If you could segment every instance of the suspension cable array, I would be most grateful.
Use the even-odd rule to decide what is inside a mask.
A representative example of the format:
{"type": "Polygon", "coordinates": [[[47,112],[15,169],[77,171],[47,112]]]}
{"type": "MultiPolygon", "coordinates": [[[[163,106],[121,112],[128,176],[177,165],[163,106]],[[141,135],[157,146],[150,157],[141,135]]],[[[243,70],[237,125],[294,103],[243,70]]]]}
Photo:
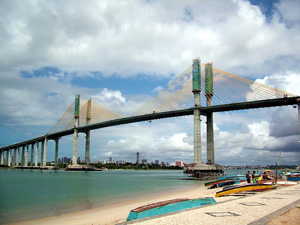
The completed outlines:
{"type": "MultiPolygon", "coordinates": [[[[90,124],[102,122],[115,119],[122,118],[123,116],[101,105],[95,101],[91,100],[91,111],[89,112],[88,108],[89,106],[88,101],[84,100],[85,99],[80,98],[80,105],[83,105],[80,109],[79,122],[79,126],[84,126],[90,124]],[[88,116],[88,112],[92,114],[88,116]],[[88,120],[86,119],[89,118],[88,120]]],[[[75,100],[70,106],[68,109],[49,132],[50,134],[53,133],[64,130],[71,129],[74,125],[75,120],[74,119],[74,112],[75,100]]]]}
{"type": "MultiPolygon", "coordinates": [[[[237,103],[268,99],[281,98],[285,96],[292,97],[296,95],[244,78],[213,67],[212,68],[213,75],[209,74],[213,80],[205,78],[205,65],[201,63],[201,90],[201,100],[202,106],[206,106],[206,94],[213,95],[212,101],[212,105],[220,105],[224,104],[237,103]]],[[[166,87],[159,92],[129,116],[135,116],[155,113],[156,112],[163,112],[179,110],[194,107],[194,102],[192,90],[192,66],[189,66],[180,74],[170,81],[166,87]]],[[[92,100],[90,113],[88,109],[89,102],[80,98],[80,105],[82,105],[80,112],[80,126],[107,121],[124,117],[92,100]]],[[[74,125],[74,107],[75,103],[73,102],[68,109],[50,131],[49,133],[53,133],[64,130],[71,129],[74,125]]]]}
{"type": "MultiPolygon", "coordinates": [[[[206,103],[206,88],[213,91],[212,105],[218,105],[245,102],[278,98],[286,96],[292,97],[296,95],[256,82],[221,70],[216,68],[212,67],[213,75],[213,82],[205,84],[205,65],[201,63],[201,90],[201,100],[202,106],[206,106],[205,101],[206,103]]],[[[161,91],[155,96],[149,100],[130,116],[134,116],[148,114],[155,112],[162,112],[178,110],[193,107],[194,99],[193,101],[192,86],[192,67],[190,66],[182,73],[171,81],[169,83],[166,88],[161,91]]]]}

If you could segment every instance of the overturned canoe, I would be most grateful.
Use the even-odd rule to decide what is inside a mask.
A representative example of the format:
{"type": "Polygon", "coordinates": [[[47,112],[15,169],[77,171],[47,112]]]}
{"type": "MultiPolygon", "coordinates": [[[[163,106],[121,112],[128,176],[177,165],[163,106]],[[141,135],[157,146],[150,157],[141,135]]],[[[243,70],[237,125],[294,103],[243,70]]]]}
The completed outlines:
{"type": "Polygon", "coordinates": [[[135,209],[131,210],[128,216],[127,221],[149,217],[163,214],[182,210],[197,207],[204,205],[211,204],[217,202],[212,198],[206,198],[192,199],[182,198],[184,199],[178,198],[180,199],[176,199],[165,201],[154,203],[139,207],[135,209]]]}
{"type": "Polygon", "coordinates": [[[241,192],[246,191],[257,191],[270,190],[275,188],[275,185],[271,184],[249,184],[245,185],[240,185],[228,187],[227,188],[223,188],[223,190],[216,192],[216,193],[215,197],[219,197],[232,194],[241,192]]]}

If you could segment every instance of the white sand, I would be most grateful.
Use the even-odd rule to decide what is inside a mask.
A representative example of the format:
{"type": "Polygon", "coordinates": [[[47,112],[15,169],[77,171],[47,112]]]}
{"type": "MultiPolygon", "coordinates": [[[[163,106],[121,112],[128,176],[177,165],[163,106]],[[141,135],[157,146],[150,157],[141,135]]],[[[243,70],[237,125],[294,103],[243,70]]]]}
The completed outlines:
{"type": "MultiPolygon", "coordinates": [[[[97,208],[76,212],[50,217],[14,223],[20,225],[49,225],[68,224],[73,225],[104,224],[114,224],[119,223],[125,221],[131,209],[147,204],[156,202],[178,198],[189,198],[210,197],[214,197],[215,193],[218,189],[206,189],[203,183],[197,187],[189,188],[191,189],[178,190],[174,192],[153,195],[142,198],[138,198],[133,200],[129,200],[116,204],[108,205],[104,207],[97,208]]],[[[222,201],[222,198],[218,198],[217,201],[222,201]]]]}

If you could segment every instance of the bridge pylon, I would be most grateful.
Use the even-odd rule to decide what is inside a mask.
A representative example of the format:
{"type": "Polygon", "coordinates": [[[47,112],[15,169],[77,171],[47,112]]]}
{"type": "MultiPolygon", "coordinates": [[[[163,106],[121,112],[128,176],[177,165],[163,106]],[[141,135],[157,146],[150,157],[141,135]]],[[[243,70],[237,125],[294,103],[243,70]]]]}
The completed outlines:
{"type": "MultiPolygon", "coordinates": [[[[92,169],[89,164],[90,160],[90,130],[85,131],[86,136],[85,157],[85,165],[78,165],[77,158],[78,160],[78,137],[79,129],[78,131],[79,126],[80,116],[80,95],[77,94],[75,100],[74,121],[75,121],[74,128],[74,133],[73,154],[73,158],[72,165],[68,166],[66,170],[92,170],[92,169]]],[[[92,118],[91,105],[91,98],[90,98],[87,103],[86,121],[86,125],[89,125],[92,118]]]]}
{"type": "MultiPolygon", "coordinates": [[[[190,164],[185,164],[185,168],[186,172],[192,173],[196,176],[205,179],[213,179],[219,176],[220,173],[223,173],[223,166],[215,164],[214,153],[214,141],[213,118],[213,113],[208,111],[206,115],[207,119],[206,126],[207,124],[207,162],[205,165],[202,161],[201,138],[201,119],[200,117],[201,113],[199,108],[195,108],[194,111],[194,163],[190,164]]],[[[192,72],[193,82],[193,89],[192,91],[194,95],[194,106],[197,107],[201,106],[201,100],[200,96],[201,90],[201,65],[199,59],[193,59],[193,68],[192,72]]],[[[212,63],[206,63],[205,66],[205,89],[206,103],[208,107],[212,106],[213,90],[213,76],[212,63]]]]}
{"type": "Polygon", "coordinates": [[[78,130],[79,124],[80,106],[80,96],[81,95],[77,94],[75,100],[74,118],[75,121],[74,126],[74,134],[73,151],[73,155],[72,168],[73,168],[77,167],[78,149],[78,130]]]}

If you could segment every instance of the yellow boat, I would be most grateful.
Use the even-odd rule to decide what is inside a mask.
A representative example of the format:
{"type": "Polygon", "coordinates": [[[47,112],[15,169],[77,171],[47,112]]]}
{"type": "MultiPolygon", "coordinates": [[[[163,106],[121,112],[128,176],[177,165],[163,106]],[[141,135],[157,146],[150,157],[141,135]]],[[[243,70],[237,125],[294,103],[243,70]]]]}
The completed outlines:
{"type": "Polygon", "coordinates": [[[253,184],[241,185],[236,186],[232,186],[223,188],[223,190],[217,192],[215,196],[215,197],[219,197],[236,193],[247,191],[263,191],[268,190],[275,189],[275,185],[271,184],[258,184],[257,183],[253,184]]]}

